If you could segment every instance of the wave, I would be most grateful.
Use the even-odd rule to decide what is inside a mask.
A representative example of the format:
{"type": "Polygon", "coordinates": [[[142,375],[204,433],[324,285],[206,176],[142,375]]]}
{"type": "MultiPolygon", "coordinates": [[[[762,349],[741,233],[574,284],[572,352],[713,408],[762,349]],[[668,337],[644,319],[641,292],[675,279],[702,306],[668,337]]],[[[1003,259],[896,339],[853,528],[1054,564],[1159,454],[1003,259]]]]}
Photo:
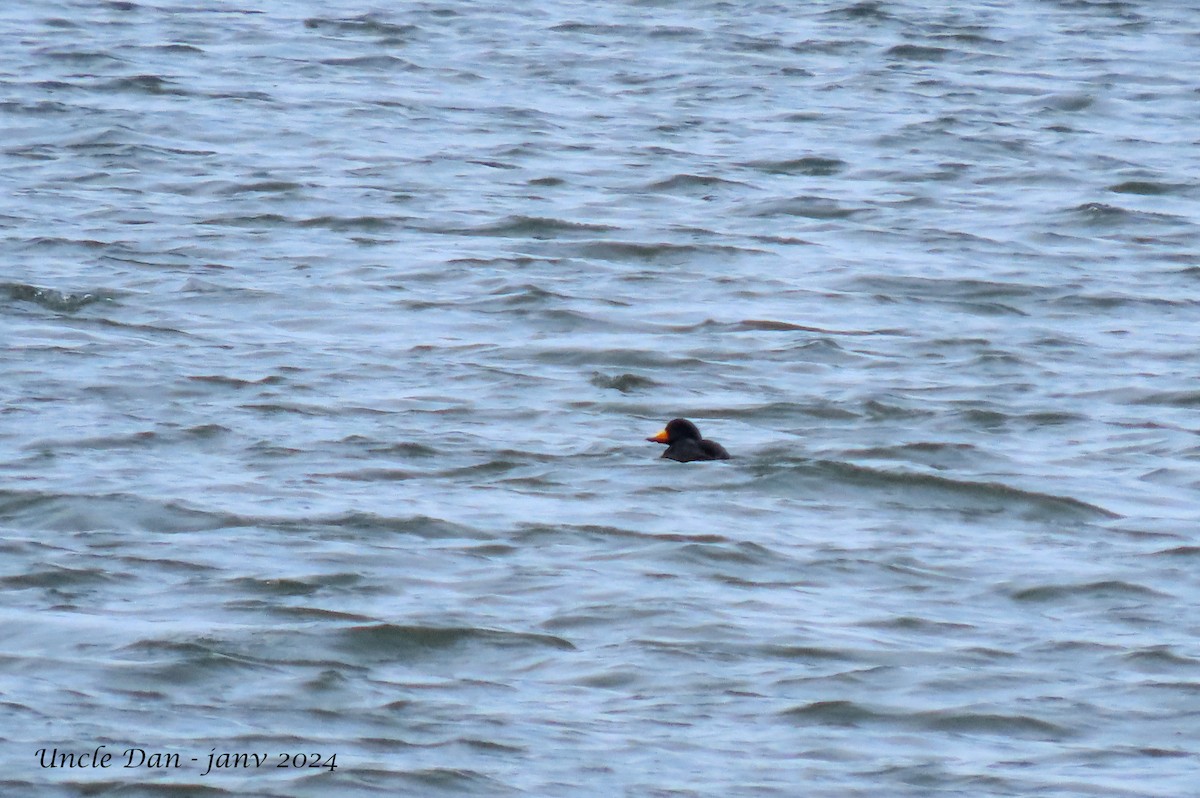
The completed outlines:
{"type": "Polygon", "coordinates": [[[939,496],[948,501],[951,509],[957,507],[963,510],[999,512],[1029,512],[1060,517],[1117,519],[1123,517],[1103,507],[1069,496],[1017,487],[1000,482],[959,479],[938,474],[877,468],[834,460],[803,460],[788,450],[779,449],[777,460],[763,459],[750,465],[758,477],[755,486],[764,489],[786,486],[795,487],[796,477],[819,477],[841,486],[855,486],[871,490],[898,490],[907,504],[919,506],[939,496]]]}
{"type": "Polygon", "coordinates": [[[0,490],[0,524],[23,530],[90,531],[134,528],[166,532],[192,532],[244,525],[245,519],[233,514],[192,509],[174,502],[162,502],[121,493],[97,494],[70,494],[33,490],[0,490]]]}
{"type": "Polygon", "coordinates": [[[829,700],[814,702],[785,710],[780,715],[793,721],[823,725],[853,727],[880,725],[931,731],[947,731],[960,733],[1051,740],[1059,740],[1070,736],[1070,729],[1029,715],[982,712],[966,708],[913,712],[875,707],[849,700],[829,700]]]}
{"type": "Polygon", "coordinates": [[[848,164],[843,160],[836,158],[810,156],[796,159],[766,160],[758,160],[746,162],[742,165],[770,174],[777,174],[819,176],[830,176],[844,171],[848,164]]]}
{"type": "Polygon", "coordinates": [[[64,313],[74,313],[92,304],[115,301],[119,295],[118,292],[103,290],[80,292],[71,292],[20,283],[0,283],[0,290],[11,302],[30,302],[52,311],[64,313]]]}
{"type": "Polygon", "coordinates": [[[389,658],[417,654],[429,654],[473,646],[501,649],[552,649],[571,652],[577,648],[569,641],[556,635],[526,632],[516,632],[484,627],[464,626],[437,626],[378,623],[351,627],[336,633],[336,647],[359,654],[383,655],[389,658]]]}
{"type": "Polygon", "coordinates": [[[380,18],[375,14],[364,14],[354,17],[342,18],[311,17],[304,20],[304,27],[311,30],[323,31],[328,33],[361,34],[383,37],[390,39],[407,37],[420,29],[414,24],[392,23],[380,18]]]}
{"type": "Polygon", "coordinates": [[[1166,598],[1166,594],[1161,593],[1146,586],[1121,580],[1102,580],[1098,581],[1072,584],[1048,584],[1025,588],[1012,592],[1011,596],[1015,601],[1032,602],[1060,602],[1078,598],[1166,598]]]}
{"type": "Polygon", "coordinates": [[[560,238],[570,236],[608,232],[619,229],[608,225],[596,223],[571,221],[557,218],[516,215],[482,225],[466,227],[445,227],[427,228],[429,232],[466,235],[542,239],[560,238]]]}

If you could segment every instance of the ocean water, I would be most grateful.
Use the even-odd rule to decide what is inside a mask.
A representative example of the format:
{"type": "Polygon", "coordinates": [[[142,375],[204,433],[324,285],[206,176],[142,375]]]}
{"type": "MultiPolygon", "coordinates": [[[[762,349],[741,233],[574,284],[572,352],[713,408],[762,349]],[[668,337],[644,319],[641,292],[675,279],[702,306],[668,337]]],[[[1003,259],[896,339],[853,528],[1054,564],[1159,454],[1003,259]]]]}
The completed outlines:
{"type": "Polygon", "coordinates": [[[1200,752],[1200,387],[1200,5],[1107,0],[718,2],[712,0],[577,2],[45,2],[0,8],[0,669],[0,794],[30,796],[1092,796],[1176,798],[1195,793],[1200,752]],[[675,464],[644,439],[681,415],[732,451],[730,462],[675,464]]]}

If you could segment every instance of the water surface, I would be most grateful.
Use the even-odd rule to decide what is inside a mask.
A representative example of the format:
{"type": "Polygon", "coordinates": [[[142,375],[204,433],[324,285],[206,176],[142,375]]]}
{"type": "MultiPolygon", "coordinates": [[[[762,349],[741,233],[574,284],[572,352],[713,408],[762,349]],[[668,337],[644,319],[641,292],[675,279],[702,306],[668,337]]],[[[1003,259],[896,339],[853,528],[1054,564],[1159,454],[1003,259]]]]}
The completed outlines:
{"type": "Polygon", "coordinates": [[[0,238],[0,630],[0,785],[6,794],[159,796],[590,795],[909,795],[1180,796],[1194,789],[1200,722],[1197,386],[1200,9],[1184,4],[1022,0],[938,8],[911,2],[404,3],[391,8],[345,0],[207,4],[50,1],[0,9],[0,238]],[[671,464],[645,439],[675,415],[691,418],[735,455],[727,463],[671,464]],[[103,745],[116,754],[113,768],[42,768],[37,749],[83,754],[103,745]],[[179,755],[180,768],[120,768],[128,748],[179,755]],[[268,766],[207,769],[210,753],[270,754],[268,766]],[[276,768],[280,753],[335,755],[337,768],[276,768]]]}

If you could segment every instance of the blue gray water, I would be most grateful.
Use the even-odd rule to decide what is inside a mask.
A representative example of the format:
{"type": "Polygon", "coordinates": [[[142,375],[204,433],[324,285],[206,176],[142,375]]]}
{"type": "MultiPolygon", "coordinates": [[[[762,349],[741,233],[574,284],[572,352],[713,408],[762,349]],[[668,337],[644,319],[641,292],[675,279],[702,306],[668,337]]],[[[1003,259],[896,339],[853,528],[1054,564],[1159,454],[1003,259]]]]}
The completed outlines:
{"type": "Polygon", "coordinates": [[[1200,387],[1196,386],[1200,304],[1200,5],[1096,0],[728,2],[113,2],[48,0],[0,9],[0,631],[0,794],[29,796],[1179,796],[1195,794],[1200,752],[1200,387]],[[672,464],[646,439],[676,415],[691,418],[735,455],[727,463],[672,464]],[[83,763],[102,745],[109,767],[43,767],[56,751],[83,763]],[[283,753],[335,759],[335,767],[276,767],[283,753]]]}

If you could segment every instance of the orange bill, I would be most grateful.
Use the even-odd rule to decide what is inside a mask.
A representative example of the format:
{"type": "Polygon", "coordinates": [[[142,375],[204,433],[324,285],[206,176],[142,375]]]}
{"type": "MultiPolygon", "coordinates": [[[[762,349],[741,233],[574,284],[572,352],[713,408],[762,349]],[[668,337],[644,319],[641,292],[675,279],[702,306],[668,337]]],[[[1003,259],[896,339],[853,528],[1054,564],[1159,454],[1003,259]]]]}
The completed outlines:
{"type": "Polygon", "coordinates": [[[668,434],[665,428],[652,437],[647,438],[646,440],[663,444],[668,443],[668,434]]]}

